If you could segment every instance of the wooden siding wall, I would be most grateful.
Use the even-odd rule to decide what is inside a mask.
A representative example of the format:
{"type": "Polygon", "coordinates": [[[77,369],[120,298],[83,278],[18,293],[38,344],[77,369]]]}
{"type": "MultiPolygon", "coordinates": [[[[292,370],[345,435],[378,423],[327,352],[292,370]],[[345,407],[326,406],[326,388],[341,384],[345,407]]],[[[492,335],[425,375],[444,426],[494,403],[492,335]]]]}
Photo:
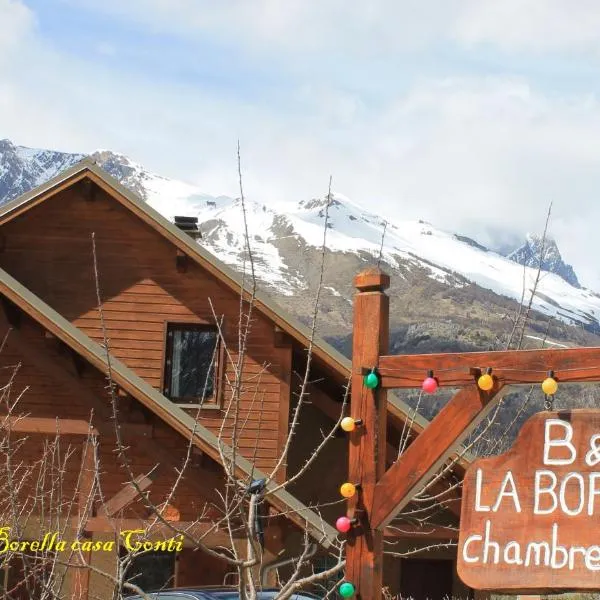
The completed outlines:
{"type": "MultiPolygon", "coordinates": [[[[346,511],[345,502],[339,492],[340,485],[348,480],[348,447],[347,434],[340,433],[327,442],[311,465],[290,487],[289,491],[305,504],[317,507],[325,520],[332,523],[346,511]]],[[[335,422],[324,414],[321,410],[311,403],[311,389],[310,385],[300,413],[299,430],[303,433],[293,437],[288,458],[288,467],[289,477],[299,473],[321,442],[324,436],[330,433],[335,422]]],[[[297,405],[301,386],[296,375],[292,390],[292,411],[297,405]]]]}
{"type": "MultiPolygon", "coordinates": [[[[98,189],[94,200],[88,200],[76,184],[2,227],[3,250],[0,254],[0,265],[60,313],[99,343],[103,339],[96,299],[92,255],[92,233],[95,233],[104,316],[108,330],[111,352],[152,385],[161,390],[162,381],[166,322],[184,322],[214,323],[210,300],[217,314],[225,316],[225,335],[231,358],[237,360],[239,297],[194,263],[188,260],[186,272],[177,272],[175,247],[116,201],[98,189]]],[[[259,468],[267,470],[273,466],[286,434],[287,418],[281,418],[280,406],[287,416],[287,407],[281,405],[279,398],[289,392],[285,385],[281,387],[282,370],[289,369],[289,362],[280,348],[275,348],[273,325],[254,311],[243,378],[244,392],[240,409],[241,431],[238,436],[238,448],[247,458],[255,459],[259,468]]],[[[217,434],[224,415],[223,411],[204,409],[199,419],[217,434]]],[[[232,422],[230,417],[224,428],[225,442],[231,444],[232,422]]],[[[224,378],[233,381],[234,372],[228,360],[224,378]]],[[[231,396],[226,384],[222,402],[226,406],[231,396]]]]}
{"type": "MultiPolygon", "coordinates": [[[[91,420],[92,410],[86,399],[74,393],[68,381],[69,375],[63,375],[62,366],[69,365],[70,357],[61,351],[55,340],[45,339],[42,330],[26,319],[19,329],[10,331],[0,352],[0,382],[2,389],[0,396],[0,415],[7,413],[7,403],[17,403],[12,414],[37,417],[91,420]],[[57,367],[55,373],[39,367],[23,350],[23,339],[27,347],[43,351],[57,367]],[[5,385],[13,377],[10,389],[5,385]]],[[[180,435],[156,419],[149,425],[138,423],[132,426],[130,416],[140,413],[128,411],[123,406],[122,424],[128,427],[123,433],[123,441],[127,448],[127,457],[135,476],[146,473],[156,466],[157,458],[150,455],[139,445],[143,430],[163,449],[167,450],[175,464],[182,465],[187,449],[180,435]]],[[[98,454],[103,497],[109,499],[122,489],[129,479],[115,453],[117,445],[115,436],[99,435],[98,454]]],[[[198,486],[193,486],[184,478],[171,503],[179,509],[181,521],[192,521],[204,513],[211,498],[198,493],[198,486]]],[[[80,468],[81,448],[86,436],[61,436],[62,452],[69,443],[75,451],[68,463],[68,471],[64,477],[64,498],[72,498],[80,468]]],[[[164,468],[148,490],[150,500],[158,505],[165,500],[177,476],[174,469],[164,468]]],[[[15,441],[27,438],[20,455],[26,464],[32,464],[40,459],[40,449],[43,443],[42,436],[15,433],[11,436],[15,441]]],[[[105,376],[89,365],[83,372],[81,380],[109,407],[105,376]]],[[[129,518],[145,518],[147,509],[141,502],[135,502],[123,513],[129,518]]],[[[0,310],[0,336],[3,340],[10,328],[0,310]]],[[[209,471],[210,481],[216,481],[214,471],[209,471]]],[[[195,476],[202,481],[202,471],[196,471],[195,476]]],[[[24,493],[30,492],[31,487],[25,486],[24,493]]],[[[55,440],[54,436],[47,436],[48,441],[55,440]]],[[[220,513],[213,511],[209,516],[215,516],[220,513]]]]}

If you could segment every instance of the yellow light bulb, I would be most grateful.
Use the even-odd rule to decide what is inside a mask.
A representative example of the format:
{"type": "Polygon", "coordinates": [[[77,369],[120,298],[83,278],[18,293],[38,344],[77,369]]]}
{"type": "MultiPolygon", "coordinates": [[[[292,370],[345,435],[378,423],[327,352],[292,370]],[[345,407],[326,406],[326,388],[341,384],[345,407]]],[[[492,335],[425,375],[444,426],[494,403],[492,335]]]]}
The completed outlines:
{"type": "Polygon", "coordinates": [[[342,484],[340,488],[340,494],[345,498],[350,498],[354,496],[356,492],[356,486],[349,482],[345,482],[347,483],[342,484]]]}
{"type": "Polygon", "coordinates": [[[342,419],[341,423],[341,427],[344,431],[349,432],[350,432],[354,431],[356,427],[356,422],[354,421],[356,420],[351,417],[346,417],[342,419]]]}
{"type": "Polygon", "coordinates": [[[542,389],[545,395],[554,395],[558,388],[558,384],[556,380],[551,377],[547,377],[542,383],[542,389]]]}
{"type": "Polygon", "coordinates": [[[487,373],[480,376],[477,383],[479,388],[484,391],[488,391],[492,389],[494,385],[494,381],[492,375],[487,373]]]}

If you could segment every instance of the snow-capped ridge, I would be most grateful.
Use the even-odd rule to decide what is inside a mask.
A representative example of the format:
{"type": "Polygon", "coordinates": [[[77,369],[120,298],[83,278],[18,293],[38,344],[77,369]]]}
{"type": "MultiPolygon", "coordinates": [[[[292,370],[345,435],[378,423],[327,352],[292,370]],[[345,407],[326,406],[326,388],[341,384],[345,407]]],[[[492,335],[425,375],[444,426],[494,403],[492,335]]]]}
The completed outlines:
{"type": "MultiPolygon", "coordinates": [[[[145,200],[151,206],[171,221],[175,215],[196,216],[203,236],[200,243],[230,266],[239,270],[247,259],[246,225],[257,275],[261,281],[282,294],[291,295],[307,287],[306,275],[295,268],[295,257],[308,248],[320,248],[325,238],[328,250],[335,255],[379,258],[380,252],[382,260],[401,277],[406,268],[419,268],[430,277],[453,287],[473,284],[519,301],[524,297],[528,301],[537,278],[541,245],[539,236],[529,235],[523,245],[506,257],[486,247],[468,236],[442,230],[423,220],[402,221],[375,214],[338,192],[294,204],[268,205],[249,198],[245,201],[246,219],[245,224],[239,199],[208,194],[195,185],[166,178],[151,172],[127,157],[109,150],[97,150],[90,156],[106,171],[145,200]],[[326,207],[329,226],[324,230],[326,207]]],[[[531,304],[535,309],[547,315],[600,332],[600,295],[581,288],[572,267],[564,263],[555,241],[545,240],[543,268],[546,272],[540,279],[531,304]]],[[[0,201],[5,202],[29,190],[83,159],[86,155],[27,148],[15,145],[9,140],[0,140],[0,201]]]]}

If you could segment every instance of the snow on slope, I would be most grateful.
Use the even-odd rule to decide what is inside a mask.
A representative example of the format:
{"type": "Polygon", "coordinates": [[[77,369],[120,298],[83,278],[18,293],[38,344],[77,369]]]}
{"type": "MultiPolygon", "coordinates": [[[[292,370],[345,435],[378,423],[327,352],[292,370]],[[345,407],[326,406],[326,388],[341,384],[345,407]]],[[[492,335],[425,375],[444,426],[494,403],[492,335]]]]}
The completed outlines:
{"type": "MultiPolygon", "coordinates": [[[[249,262],[244,265],[244,257],[248,257],[243,212],[241,201],[226,196],[214,197],[200,192],[197,188],[181,182],[176,182],[160,177],[155,177],[145,183],[147,194],[147,201],[151,206],[170,220],[177,215],[198,216],[203,238],[201,243],[206,246],[224,262],[237,268],[244,267],[246,273],[251,273],[251,266],[249,262]]],[[[291,295],[305,283],[291,274],[277,248],[273,243],[276,234],[272,231],[277,212],[255,202],[246,201],[246,218],[255,272],[259,279],[269,284],[285,295],[291,295]]]]}
{"type": "MultiPolygon", "coordinates": [[[[496,253],[458,239],[454,234],[442,231],[423,221],[388,221],[384,239],[383,256],[388,263],[395,266],[398,258],[413,260],[417,257],[426,261],[424,266],[430,270],[433,277],[445,279],[448,271],[457,273],[484,288],[520,301],[522,297],[528,304],[537,276],[537,269],[520,265],[496,253]],[[433,263],[438,269],[426,263],[433,263]]],[[[362,250],[378,255],[385,219],[366,211],[340,195],[335,195],[329,209],[329,216],[332,228],[328,233],[328,246],[332,249],[346,252],[362,250]]],[[[544,313],[556,316],[569,323],[583,322],[592,323],[600,319],[600,296],[588,290],[576,288],[557,275],[542,271],[532,306],[544,313]]],[[[300,210],[289,216],[294,228],[309,243],[318,244],[322,238],[325,201],[301,204],[300,210]]]]}
{"type": "MultiPolygon", "coordinates": [[[[416,262],[428,270],[433,278],[458,284],[453,274],[458,274],[482,287],[528,304],[537,275],[536,269],[520,265],[494,252],[464,241],[453,234],[438,229],[423,221],[387,221],[382,256],[393,267],[399,267],[399,260],[416,262]]],[[[146,183],[149,203],[170,219],[177,214],[198,216],[199,222],[209,226],[201,228],[211,250],[229,265],[239,266],[244,249],[244,230],[241,203],[231,198],[207,196],[192,186],[159,178],[146,183]]],[[[282,203],[275,209],[250,201],[246,202],[250,242],[257,259],[257,272],[260,278],[273,285],[282,293],[291,294],[303,282],[290,279],[285,261],[273,243],[281,233],[276,223],[286,222],[307,245],[320,247],[322,243],[327,203],[325,199],[315,199],[294,205],[282,203]]],[[[366,252],[378,257],[385,218],[365,210],[344,196],[336,193],[332,195],[328,211],[327,247],[334,252],[366,252]]],[[[546,314],[555,316],[569,323],[595,324],[600,318],[600,296],[586,289],[578,289],[553,273],[542,272],[532,307],[546,314]]]]}
{"type": "Polygon", "coordinates": [[[50,179],[62,171],[69,168],[84,158],[84,155],[64,153],[58,153],[51,151],[33,149],[21,146],[17,146],[16,151],[17,155],[23,163],[24,170],[35,175],[34,186],[39,185],[50,179]]]}
{"type": "MultiPolygon", "coordinates": [[[[431,277],[452,285],[464,285],[469,281],[500,294],[528,303],[537,274],[536,268],[521,265],[483,247],[465,237],[442,231],[425,222],[388,220],[382,252],[383,258],[391,267],[399,267],[399,260],[419,265],[427,270],[431,277]]],[[[100,149],[91,155],[99,165],[147,201],[164,216],[172,220],[175,215],[197,216],[203,235],[201,243],[227,264],[239,269],[245,258],[245,231],[240,201],[226,196],[216,197],[204,194],[198,187],[152,174],[123,155],[100,149]]],[[[289,271],[285,254],[278,250],[277,243],[284,237],[295,237],[300,244],[318,247],[322,244],[327,203],[324,198],[307,201],[266,206],[254,201],[246,201],[248,228],[257,277],[283,294],[292,294],[307,284],[289,271]]],[[[32,149],[14,145],[8,140],[0,140],[0,200],[5,201],[38,185],[82,159],[83,155],[32,149]]],[[[378,257],[385,218],[365,210],[341,194],[334,194],[328,208],[327,246],[331,251],[348,253],[365,252],[378,257]]],[[[588,324],[600,331],[600,296],[586,289],[579,289],[553,273],[543,271],[532,307],[570,323],[588,324]]]]}

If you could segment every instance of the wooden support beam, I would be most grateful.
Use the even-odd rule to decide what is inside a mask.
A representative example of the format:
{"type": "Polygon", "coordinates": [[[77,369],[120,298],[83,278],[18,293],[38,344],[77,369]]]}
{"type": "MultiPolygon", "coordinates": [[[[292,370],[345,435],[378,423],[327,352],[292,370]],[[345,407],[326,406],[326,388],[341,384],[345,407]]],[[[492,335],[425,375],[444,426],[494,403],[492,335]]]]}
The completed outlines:
{"type": "Polygon", "coordinates": [[[388,470],[375,487],[375,498],[371,523],[372,528],[383,529],[427,483],[462,442],[487,415],[500,399],[499,392],[503,386],[501,382],[496,381],[494,388],[488,392],[481,391],[475,384],[461,390],[445,405],[428,426],[407,449],[397,462],[388,470]]]}
{"type": "Polygon", "coordinates": [[[157,469],[148,474],[142,474],[135,478],[134,483],[130,482],[121,490],[104,503],[104,504],[98,511],[104,516],[111,517],[131,504],[139,495],[138,489],[141,491],[148,489],[155,479],[157,474],[157,469]]]}
{"type": "Polygon", "coordinates": [[[431,525],[425,524],[422,526],[402,523],[398,524],[392,523],[393,524],[385,528],[384,533],[385,538],[390,539],[423,539],[423,541],[440,540],[457,540],[459,533],[458,528],[436,525],[431,525]]]}
{"type": "MultiPolygon", "coordinates": [[[[474,380],[472,369],[481,369],[492,368],[494,376],[501,380],[504,385],[541,383],[549,370],[553,370],[557,381],[565,383],[572,382],[596,382],[600,380],[600,347],[577,348],[456,353],[447,353],[416,355],[389,355],[379,357],[378,369],[382,377],[382,386],[386,388],[415,388],[420,386],[429,369],[433,369],[440,386],[451,387],[459,387],[471,384],[474,380]]],[[[359,368],[368,368],[369,364],[363,363],[359,368]]]]}
{"type": "Polygon", "coordinates": [[[50,418],[0,416],[0,428],[9,430],[16,433],[24,433],[54,435],[98,435],[98,430],[90,425],[87,421],[81,420],[50,418]]]}
{"type": "Polygon", "coordinates": [[[363,365],[377,366],[378,356],[388,351],[389,325],[389,299],[383,291],[389,287],[389,277],[378,269],[372,268],[357,275],[354,283],[359,292],[354,296],[353,367],[350,416],[363,421],[363,425],[350,433],[349,462],[348,480],[360,484],[361,490],[349,502],[349,517],[359,519],[359,524],[350,531],[346,547],[346,579],[355,585],[359,600],[380,600],[382,596],[382,574],[383,532],[373,528],[371,523],[376,483],[385,471],[387,398],[386,390],[380,388],[372,390],[365,387],[359,367],[363,365]]]}
{"type": "MultiPolygon", "coordinates": [[[[95,453],[95,442],[86,439],[82,446],[82,460],[78,494],[78,506],[77,529],[83,531],[83,537],[87,536],[85,525],[87,521],[93,514],[96,464],[95,453]]],[[[73,570],[73,590],[72,599],[77,600],[88,600],[90,575],[91,551],[78,551],[73,558],[79,567],[73,570]]]]}

